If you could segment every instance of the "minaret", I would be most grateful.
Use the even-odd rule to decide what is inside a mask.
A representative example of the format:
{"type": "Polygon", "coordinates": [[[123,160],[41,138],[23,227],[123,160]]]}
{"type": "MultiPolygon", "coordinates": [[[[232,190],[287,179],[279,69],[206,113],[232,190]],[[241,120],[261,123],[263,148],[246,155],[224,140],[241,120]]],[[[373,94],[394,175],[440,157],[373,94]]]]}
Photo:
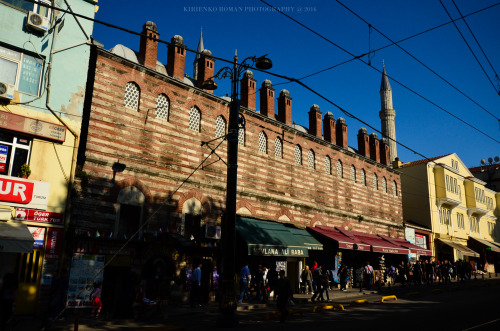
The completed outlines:
{"type": "Polygon", "coordinates": [[[389,142],[388,142],[390,150],[390,165],[397,157],[397,149],[396,138],[395,119],[396,113],[393,108],[392,91],[386,72],[385,68],[385,64],[383,62],[383,72],[380,90],[381,104],[381,111],[379,112],[379,116],[381,120],[381,125],[383,138],[388,137],[389,142]]]}
{"type": "Polygon", "coordinates": [[[195,59],[193,63],[193,76],[194,80],[197,80],[198,72],[198,66],[197,64],[200,57],[200,53],[203,52],[204,48],[203,40],[202,35],[202,28],[200,31],[200,39],[198,45],[197,52],[195,59]]]}

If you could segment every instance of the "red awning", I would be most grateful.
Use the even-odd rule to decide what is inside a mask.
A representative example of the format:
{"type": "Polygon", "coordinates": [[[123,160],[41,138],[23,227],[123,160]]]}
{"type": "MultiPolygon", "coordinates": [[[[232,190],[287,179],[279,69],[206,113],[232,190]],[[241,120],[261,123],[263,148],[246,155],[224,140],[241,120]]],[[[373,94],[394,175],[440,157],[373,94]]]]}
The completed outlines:
{"type": "Polygon", "coordinates": [[[413,244],[408,241],[404,239],[399,239],[387,237],[380,235],[379,236],[388,241],[396,245],[398,245],[411,250],[409,251],[418,255],[431,256],[432,256],[432,251],[428,249],[423,248],[413,244]]]}
{"type": "Polygon", "coordinates": [[[332,227],[324,226],[317,226],[315,227],[309,227],[307,228],[328,238],[334,240],[338,242],[339,248],[344,249],[358,250],[365,251],[370,251],[370,246],[362,243],[354,238],[348,236],[344,234],[336,228],[332,227]]]}
{"type": "Polygon", "coordinates": [[[376,235],[372,235],[368,234],[353,232],[353,235],[357,238],[362,242],[366,244],[371,245],[372,249],[372,252],[384,253],[399,254],[409,254],[409,249],[408,249],[396,244],[394,244],[376,235]]]}

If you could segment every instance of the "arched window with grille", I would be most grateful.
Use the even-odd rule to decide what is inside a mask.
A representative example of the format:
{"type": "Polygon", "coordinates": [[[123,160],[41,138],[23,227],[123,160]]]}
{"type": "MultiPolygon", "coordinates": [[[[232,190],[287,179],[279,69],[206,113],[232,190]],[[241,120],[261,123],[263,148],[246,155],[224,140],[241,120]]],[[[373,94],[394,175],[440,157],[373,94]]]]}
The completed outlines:
{"type": "Polygon", "coordinates": [[[294,153],[295,159],[295,164],[297,164],[301,165],[302,163],[302,151],[300,146],[296,144],[294,153]]]}
{"type": "Polygon", "coordinates": [[[259,142],[258,148],[259,152],[266,154],[267,154],[267,138],[266,134],[262,131],[259,133],[258,144],[259,142]]]}
{"type": "Polygon", "coordinates": [[[309,168],[315,169],[315,154],[313,150],[311,148],[308,153],[308,164],[309,168]]]}
{"type": "Polygon", "coordinates": [[[283,157],[282,142],[280,138],[278,137],[276,137],[275,142],[275,149],[274,147],[275,153],[275,157],[280,158],[282,158],[283,157]]]}
{"type": "Polygon", "coordinates": [[[398,196],[397,185],[396,181],[393,181],[392,186],[393,194],[394,196],[398,196]]]}
{"type": "Polygon", "coordinates": [[[330,175],[331,175],[331,160],[329,156],[325,156],[325,173],[326,173],[330,175]]]}
{"type": "Polygon", "coordinates": [[[219,115],[216,119],[215,137],[217,138],[225,136],[226,132],[226,121],[222,115],[219,115]]]}
{"type": "Polygon", "coordinates": [[[353,164],[352,166],[351,164],[350,171],[350,177],[352,182],[355,183],[356,183],[356,169],[353,164]]]}
{"type": "Polygon", "coordinates": [[[388,193],[387,182],[386,178],[384,176],[382,179],[382,189],[384,193],[388,193]]]}
{"type": "Polygon", "coordinates": [[[337,172],[337,177],[339,178],[343,178],[343,166],[341,161],[339,160],[338,159],[336,164],[337,172]]]}
{"type": "Polygon", "coordinates": [[[365,186],[367,186],[366,173],[364,169],[361,169],[360,173],[361,177],[360,179],[361,183],[365,186]]]}
{"type": "Polygon", "coordinates": [[[374,190],[378,190],[378,177],[374,172],[373,177],[373,188],[374,190]]]}
{"type": "Polygon", "coordinates": [[[169,114],[169,109],[170,103],[168,97],[164,94],[158,94],[156,102],[156,106],[155,117],[163,120],[167,120],[168,122],[169,114]]]}
{"type": "Polygon", "coordinates": [[[190,110],[189,115],[189,126],[188,124],[189,129],[194,130],[192,131],[200,132],[201,114],[200,110],[196,107],[192,107],[190,110]]]}
{"type": "Polygon", "coordinates": [[[125,87],[124,102],[125,107],[128,108],[135,110],[138,110],[139,106],[140,95],[140,91],[139,87],[136,83],[132,82],[128,82],[125,87]]]}

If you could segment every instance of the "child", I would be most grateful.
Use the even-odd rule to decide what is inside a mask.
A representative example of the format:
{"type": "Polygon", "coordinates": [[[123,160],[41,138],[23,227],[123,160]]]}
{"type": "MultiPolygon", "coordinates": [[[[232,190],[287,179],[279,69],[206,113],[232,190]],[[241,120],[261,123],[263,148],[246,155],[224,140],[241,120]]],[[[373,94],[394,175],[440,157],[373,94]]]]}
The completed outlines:
{"type": "Polygon", "coordinates": [[[101,285],[100,283],[96,283],[93,290],[90,295],[90,299],[92,300],[93,309],[92,310],[92,317],[97,309],[97,314],[96,312],[95,318],[98,318],[101,310],[102,309],[101,292],[101,285]]]}

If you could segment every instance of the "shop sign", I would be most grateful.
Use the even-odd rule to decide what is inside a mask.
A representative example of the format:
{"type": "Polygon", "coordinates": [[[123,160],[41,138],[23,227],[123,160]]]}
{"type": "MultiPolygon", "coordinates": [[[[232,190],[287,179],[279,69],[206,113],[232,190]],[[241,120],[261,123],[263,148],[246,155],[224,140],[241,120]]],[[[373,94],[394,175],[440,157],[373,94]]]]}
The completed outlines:
{"type": "Polygon", "coordinates": [[[308,257],[308,250],[305,248],[280,247],[268,246],[263,246],[253,247],[249,247],[250,255],[267,256],[278,256],[301,257],[308,257]]]}
{"type": "Polygon", "coordinates": [[[61,244],[63,232],[63,229],[59,228],[48,228],[47,239],[45,253],[45,258],[48,259],[58,259],[60,255],[61,248],[61,244]]]}
{"type": "Polygon", "coordinates": [[[28,226],[28,229],[31,233],[33,237],[34,241],[33,248],[38,249],[44,248],[43,247],[45,235],[45,232],[46,228],[38,227],[32,227],[28,226]]]}
{"type": "Polygon", "coordinates": [[[15,215],[15,220],[36,222],[54,224],[63,224],[63,214],[61,213],[50,212],[37,210],[27,209],[21,208],[17,208],[15,215]]]}
{"type": "Polygon", "coordinates": [[[8,152],[8,146],[0,145],[0,172],[5,172],[6,165],[8,152]]]}
{"type": "Polygon", "coordinates": [[[407,227],[405,229],[405,239],[409,242],[413,244],[415,244],[415,229],[407,227]]]}
{"type": "Polygon", "coordinates": [[[13,177],[0,175],[0,202],[6,202],[12,206],[45,210],[47,208],[50,186],[49,182],[36,181],[13,177]]]}
{"type": "Polygon", "coordinates": [[[25,133],[34,136],[58,142],[65,142],[66,130],[64,126],[18,115],[11,113],[0,111],[0,128],[4,128],[13,131],[25,133]]]}

